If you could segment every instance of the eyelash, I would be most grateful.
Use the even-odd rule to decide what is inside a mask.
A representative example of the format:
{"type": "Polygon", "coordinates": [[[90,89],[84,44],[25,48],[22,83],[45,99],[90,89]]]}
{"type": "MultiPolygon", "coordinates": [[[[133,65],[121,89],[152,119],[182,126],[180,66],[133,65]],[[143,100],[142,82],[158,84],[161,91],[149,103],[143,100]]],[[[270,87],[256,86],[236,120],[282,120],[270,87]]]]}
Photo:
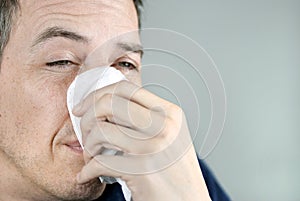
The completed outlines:
{"type": "Polygon", "coordinates": [[[120,66],[122,68],[126,68],[130,70],[138,69],[137,68],[132,62],[124,61],[119,61],[117,62],[111,66],[115,66],[113,67],[117,68],[119,67],[116,67],[116,65],[120,66]]]}
{"type": "Polygon", "coordinates": [[[75,63],[69,60],[57,60],[59,61],[55,61],[46,63],[47,66],[50,67],[54,67],[65,68],[67,66],[71,65],[75,65],[75,63]]]}
{"type": "MultiPolygon", "coordinates": [[[[56,67],[60,69],[64,69],[69,67],[73,65],[78,65],[73,62],[69,60],[59,60],[55,61],[46,63],[46,66],[51,68],[56,67]]],[[[132,62],[126,61],[118,61],[111,65],[112,66],[119,70],[125,70],[123,69],[132,70],[137,70],[137,66],[132,62]]]]}

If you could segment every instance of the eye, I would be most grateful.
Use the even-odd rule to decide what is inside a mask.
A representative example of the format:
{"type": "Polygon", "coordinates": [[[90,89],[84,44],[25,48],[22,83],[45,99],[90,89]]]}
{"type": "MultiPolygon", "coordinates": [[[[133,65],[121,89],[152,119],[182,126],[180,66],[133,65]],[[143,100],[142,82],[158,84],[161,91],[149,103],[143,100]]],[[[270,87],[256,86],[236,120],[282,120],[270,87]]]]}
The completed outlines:
{"type": "Polygon", "coordinates": [[[125,55],[116,59],[115,59],[114,63],[113,63],[110,65],[123,73],[123,74],[127,75],[128,73],[132,73],[139,72],[140,68],[139,70],[140,65],[140,61],[139,57],[134,54],[135,55],[125,55]]]}
{"type": "Polygon", "coordinates": [[[114,67],[118,68],[116,69],[120,68],[124,68],[122,69],[126,68],[127,70],[130,69],[128,70],[133,70],[137,68],[133,63],[125,61],[119,61],[118,63],[117,61],[115,65],[114,63],[114,67]]]}
{"type": "Polygon", "coordinates": [[[72,61],[66,60],[60,60],[58,61],[50,62],[46,63],[47,66],[52,67],[58,67],[63,68],[71,65],[75,65],[72,61]]]}
{"type": "Polygon", "coordinates": [[[115,67],[116,69],[120,71],[124,74],[127,74],[131,72],[138,71],[139,71],[137,63],[133,60],[129,58],[125,57],[126,58],[121,58],[116,61],[111,66],[115,67]]]}
{"type": "Polygon", "coordinates": [[[46,65],[47,69],[51,71],[64,72],[70,72],[76,70],[78,70],[80,65],[79,64],[74,62],[70,60],[59,60],[55,61],[46,63],[46,65]]]}

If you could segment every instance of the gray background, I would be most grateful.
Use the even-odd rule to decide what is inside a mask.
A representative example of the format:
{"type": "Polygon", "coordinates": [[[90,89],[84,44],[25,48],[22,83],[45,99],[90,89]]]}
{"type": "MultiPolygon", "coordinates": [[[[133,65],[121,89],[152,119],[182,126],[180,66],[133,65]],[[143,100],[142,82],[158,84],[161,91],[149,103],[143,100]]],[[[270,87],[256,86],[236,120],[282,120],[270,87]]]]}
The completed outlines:
{"type": "MultiPolygon", "coordinates": [[[[300,152],[299,148],[300,112],[300,64],[300,0],[290,0],[229,0],[225,1],[209,0],[191,0],[187,1],[171,0],[147,0],[145,4],[142,24],[144,28],[155,27],[173,30],[181,33],[198,42],[211,56],[217,65],[225,85],[227,100],[227,116],[223,134],[217,146],[209,156],[205,159],[225,189],[229,193],[233,200],[250,201],[256,200],[289,201],[300,200],[299,182],[300,178],[300,152]]],[[[208,103],[205,88],[199,88],[197,96],[203,97],[200,102],[202,119],[201,124],[207,124],[209,113],[206,107],[208,103]]],[[[162,56],[154,54],[149,58],[146,53],[145,58],[146,63],[154,63],[173,66],[175,69],[181,66],[180,62],[172,61],[166,64],[162,56]]],[[[146,84],[158,76],[148,71],[143,75],[146,84]]],[[[169,94],[154,87],[153,91],[167,97],[169,94]]],[[[197,150],[203,138],[199,137],[195,142],[197,150]]],[[[166,77],[158,77],[172,82],[172,78],[166,77]]],[[[178,87],[179,92],[186,90],[182,87],[178,87]]],[[[186,107],[188,113],[194,109],[186,107]]],[[[189,119],[189,123],[194,122],[189,119]]],[[[200,131],[205,129],[205,125],[200,131]]]]}

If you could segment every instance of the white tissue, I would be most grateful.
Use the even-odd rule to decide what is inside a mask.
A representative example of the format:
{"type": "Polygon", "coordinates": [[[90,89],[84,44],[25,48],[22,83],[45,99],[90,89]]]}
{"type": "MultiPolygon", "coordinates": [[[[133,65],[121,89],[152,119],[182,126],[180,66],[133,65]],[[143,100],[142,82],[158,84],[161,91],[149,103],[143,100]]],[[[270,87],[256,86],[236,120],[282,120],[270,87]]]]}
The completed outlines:
{"type": "MultiPolygon", "coordinates": [[[[75,106],[92,92],[103,87],[113,84],[122,80],[126,80],[125,76],[119,71],[112,67],[98,67],[87,71],[77,76],[71,84],[67,92],[67,105],[72,124],[76,135],[81,146],[83,149],[82,140],[82,135],[80,127],[80,122],[81,118],[74,116],[72,112],[74,106],[75,106]]],[[[131,193],[125,182],[119,178],[105,177],[98,177],[102,182],[111,183],[118,182],[122,186],[122,190],[126,201],[131,201],[131,193]]],[[[107,154],[112,155],[117,152],[113,150],[106,150],[101,154],[107,154]]]]}

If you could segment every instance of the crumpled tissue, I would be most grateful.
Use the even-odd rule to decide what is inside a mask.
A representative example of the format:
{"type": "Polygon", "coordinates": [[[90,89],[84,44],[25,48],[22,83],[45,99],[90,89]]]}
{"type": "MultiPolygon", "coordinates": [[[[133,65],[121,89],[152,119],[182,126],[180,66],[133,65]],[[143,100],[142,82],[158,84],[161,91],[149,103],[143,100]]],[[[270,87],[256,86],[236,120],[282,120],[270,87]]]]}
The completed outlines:
{"type": "MultiPolygon", "coordinates": [[[[97,67],[90,70],[84,72],[76,76],[74,80],[69,87],[67,93],[67,105],[70,117],[74,130],[79,142],[83,149],[82,139],[82,135],[80,127],[80,122],[81,118],[73,115],[72,111],[74,106],[75,106],[82,100],[87,97],[87,95],[96,90],[104,87],[118,82],[122,80],[126,80],[125,76],[118,70],[112,67],[97,67]]],[[[119,178],[109,177],[105,176],[98,177],[101,181],[109,184],[113,183],[118,182],[122,187],[123,194],[126,200],[127,201],[131,201],[131,193],[125,182],[119,178]]],[[[107,149],[101,154],[112,155],[116,154],[116,150],[109,150],[107,149]]]]}

